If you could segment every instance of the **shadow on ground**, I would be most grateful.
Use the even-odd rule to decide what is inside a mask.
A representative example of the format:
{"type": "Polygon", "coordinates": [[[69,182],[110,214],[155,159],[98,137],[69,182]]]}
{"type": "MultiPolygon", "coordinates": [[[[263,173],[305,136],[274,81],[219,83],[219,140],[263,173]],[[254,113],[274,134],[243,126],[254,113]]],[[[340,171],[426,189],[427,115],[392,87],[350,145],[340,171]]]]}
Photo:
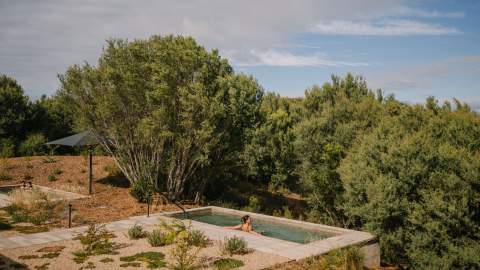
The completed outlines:
{"type": "Polygon", "coordinates": [[[31,269],[26,265],[22,263],[15,261],[7,257],[0,253],[0,270],[15,269],[31,269]]]}

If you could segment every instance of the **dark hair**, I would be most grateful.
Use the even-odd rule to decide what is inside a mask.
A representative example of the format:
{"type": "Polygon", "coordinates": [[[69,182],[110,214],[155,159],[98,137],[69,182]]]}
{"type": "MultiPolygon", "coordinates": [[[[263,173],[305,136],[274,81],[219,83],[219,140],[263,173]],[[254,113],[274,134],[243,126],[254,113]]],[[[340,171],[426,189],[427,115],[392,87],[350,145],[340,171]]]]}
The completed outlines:
{"type": "Polygon", "coordinates": [[[241,220],[243,224],[247,223],[245,222],[251,217],[248,215],[246,215],[242,217],[241,220]]]}

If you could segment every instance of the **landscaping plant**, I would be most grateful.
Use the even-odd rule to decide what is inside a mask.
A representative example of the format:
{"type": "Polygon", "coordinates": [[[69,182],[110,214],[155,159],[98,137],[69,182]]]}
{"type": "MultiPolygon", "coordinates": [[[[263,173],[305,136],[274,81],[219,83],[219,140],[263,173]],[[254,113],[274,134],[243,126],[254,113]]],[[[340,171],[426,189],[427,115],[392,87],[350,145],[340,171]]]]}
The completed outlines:
{"type": "Polygon", "coordinates": [[[91,224],[85,232],[76,236],[74,239],[79,240],[83,247],[83,250],[73,252],[74,257],[74,261],[78,263],[83,263],[88,257],[93,255],[110,254],[115,254],[116,245],[110,240],[116,236],[106,229],[105,225],[101,225],[91,224]]]}
{"type": "Polygon", "coordinates": [[[241,237],[234,236],[232,237],[225,237],[224,241],[220,241],[220,246],[221,252],[222,254],[231,256],[235,254],[239,254],[239,255],[247,253],[251,251],[248,249],[248,245],[246,241],[241,237]]]}
{"type": "Polygon", "coordinates": [[[244,266],[244,262],[240,260],[232,258],[223,258],[216,260],[211,264],[218,270],[228,270],[238,268],[244,266]]]}
{"type": "Polygon", "coordinates": [[[147,236],[147,232],[143,230],[143,227],[137,224],[133,225],[128,231],[128,237],[131,239],[138,239],[143,238],[147,236]]]}

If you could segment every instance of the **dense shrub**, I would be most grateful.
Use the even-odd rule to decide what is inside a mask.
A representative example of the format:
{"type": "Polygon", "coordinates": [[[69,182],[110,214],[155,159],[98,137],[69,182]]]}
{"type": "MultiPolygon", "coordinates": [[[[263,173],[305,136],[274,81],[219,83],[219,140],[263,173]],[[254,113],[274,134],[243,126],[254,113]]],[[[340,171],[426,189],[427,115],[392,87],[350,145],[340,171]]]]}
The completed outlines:
{"type": "Polygon", "coordinates": [[[217,260],[216,259],[213,263],[213,266],[218,270],[228,270],[238,268],[244,266],[244,265],[243,261],[231,258],[222,258],[217,260]]]}
{"type": "Polygon", "coordinates": [[[130,190],[130,193],[138,202],[145,203],[150,199],[151,199],[153,195],[154,189],[152,184],[144,180],[138,180],[133,183],[130,190]]]}
{"type": "Polygon", "coordinates": [[[480,164],[478,139],[480,135],[480,119],[474,114],[467,111],[451,112],[447,109],[436,108],[435,110],[418,107],[406,109],[397,117],[384,119],[376,129],[359,143],[341,164],[340,171],[345,189],[345,209],[352,223],[378,235],[380,240],[383,260],[395,264],[406,264],[415,269],[471,269],[480,268],[480,235],[480,213],[477,208],[480,203],[480,164]]]}
{"type": "Polygon", "coordinates": [[[190,244],[197,247],[206,247],[210,242],[206,235],[205,235],[203,231],[194,229],[188,231],[189,236],[188,238],[189,244],[190,244]]]}
{"type": "Polygon", "coordinates": [[[105,254],[114,254],[117,246],[110,240],[116,236],[111,232],[106,229],[105,225],[101,225],[91,224],[85,232],[78,235],[73,239],[79,240],[83,247],[83,249],[72,253],[74,256],[73,260],[78,263],[82,263],[87,260],[89,256],[105,254]]]}
{"type": "Polygon", "coordinates": [[[28,135],[27,135],[26,139],[20,144],[19,149],[19,153],[24,156],[31,156],[44,154],[46,150],[45,144],[47,140],[46,140],[45,136],[41,133],[33,133],[28,135]]]}

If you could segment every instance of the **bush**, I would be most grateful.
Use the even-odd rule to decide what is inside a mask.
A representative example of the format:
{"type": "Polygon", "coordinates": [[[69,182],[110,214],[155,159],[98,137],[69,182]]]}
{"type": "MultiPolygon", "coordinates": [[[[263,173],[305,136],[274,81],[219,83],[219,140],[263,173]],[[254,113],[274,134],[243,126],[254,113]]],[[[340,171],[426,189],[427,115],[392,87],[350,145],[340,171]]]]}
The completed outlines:
{"type": "Polygon", "coordinates": [[[153,193],[154,189],[152,184],[145,180],[138,180],[133,183],[131,188],[130,190],[130,194],[139,202],[143,203],[147,203],[147,200],[153,196],[153,193]]]}
{"type": "Polygon", "coordinates": [[[128,230],[128,235],[130,239],[138,239],[146,237],[147,233],[143,230],[142,226],[136,224],[128,230]]]}
{"type": "Polygon", "coordinates": [[[53,175],[59,175],[63,173],[63,170],[59,168],[54,168],[52,172],[53,175]]]}
{"type": "Polygon", "coordinates": [[[19,149],[20,154],[24,156],[30,156],[39,155],[45,153],[46,147],[45,149],[45,145],[46,139],[44,135],[40,133],[32,133],[34,134],[30,134],[26,137],[25,141],[20,144],[19,149]]]}
{"type": "Polygon", "coordinates": [[[15,146],[14,142],[10,139],[0,139],[0,158],[7,158],[15,156],[15,146]]]}
{"type": "Polygon", "coordinates": [[[7,221],[1,218],[0,219],[0,231],[5,230],[10,230],[12,227],[12,225],[7,221]]]}
{"type": "Polygon", "coordinates": [[[165,233],[160,230],[156,229],[157,230],[154,230],[150,233],[147,234],[147,240],[149,244],[153,247],[163,246],[171,243],[167,243],[167,239],[166,238],[165,233]]]}
{"type": "Polygon", "coordinates": [[[74,255],[78,261],[84,261],[87,257],[92,255],[109,254],[113,254],[115,248],[114,243],[109,240],[116,236],[107,230],[104,225],[99,225],[91,224],[88,228],[84,233],[77,235],[74,239],[79,241],[83,246],[83,250],[75,252],[74,255]]]}
{"type": "Polygon", "coordinates": [[[248,245],[246,241],[241,237],[234,236],[230,238],[226,237],[220,244],[221,253],[225,255],[227,255],[231,256],[235,254],[245,254],[249,252],[248,245]]]}
{"type": "Polygon", "coordinates": [[[108,176],[114,177],[123,175],[123,174],[119,167],[115,164],[112,164],[104,166],[104,171],[108,173],[108,176]]]}
{"type": "Polygon", "coordinates": [[[210,242],[208,238],[205,235],[203,231],[197,230],[196,229],[194,230],[189,231],[189,239],[188,237],[189,244],[190,244],[197,247],[206,247],[210,242]]]}
{"type": "Polygon", "coordinates": [[[171,250],[171,257],[173,261],[172,268],[175,270],[192,270],[197,268],[198,254],[203,247],[195,247],[190,240],[190,235],[187,230],[183,230],[177,234],[176,240],[176,244],[171,250]]]}
{"type": "Polygon", "coordinates": [[[228,270],[244,266],[244,262],[243,261],[231,258],[220,258],[222,259],[215,260],[213,263],[213,265],[216,269],[221,270],[228,270]]]}
{"type": "Polygon", "coordinates": [[[57,179],[56,175],[52,174],[51,174],[49,175],[48,175],[47,179],[49,180],[47,181],[53,182],[57,180],[57,179]]]}
{"type": "Polygon", "coordinates": [[[243,208],[244,211],[253,212],[260,212],[262,207],[261,204],[260,200],[258,197],[254,196],[250,196],[249,199],[249,204],[243,208]]]}
{"type": "Polygon", "coordinates": [[[363,264],[364,258],[361,252],[359,247],[354,246],[346,248],[334,250],[320,257],[311,258],[306,261],[307,269],[340,269],[359,270],[363,270],[363,264]]]}

